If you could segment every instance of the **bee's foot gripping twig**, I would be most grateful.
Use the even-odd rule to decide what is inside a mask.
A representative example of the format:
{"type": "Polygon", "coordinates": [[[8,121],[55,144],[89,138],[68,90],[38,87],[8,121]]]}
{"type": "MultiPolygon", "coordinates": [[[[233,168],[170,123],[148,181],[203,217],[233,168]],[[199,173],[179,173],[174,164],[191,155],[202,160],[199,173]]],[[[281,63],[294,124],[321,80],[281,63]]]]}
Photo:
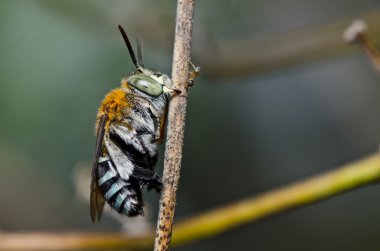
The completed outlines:
{"type": "Polygon", "coordinates": [[[192,69],[190,70],[189,77],[187,84],[187,86],[188,88],[193,86],[194,84],[195,79],[199,76],[200,68],[200,67],[195,66],[190,60],[190,65],[192,69]]]}
{"type": "Polygon", "coordinates": [[[176,95],[178,95],[182,94],[182,91],[178,89],[173,89],[173,91],[174,91],[176,95]]]}

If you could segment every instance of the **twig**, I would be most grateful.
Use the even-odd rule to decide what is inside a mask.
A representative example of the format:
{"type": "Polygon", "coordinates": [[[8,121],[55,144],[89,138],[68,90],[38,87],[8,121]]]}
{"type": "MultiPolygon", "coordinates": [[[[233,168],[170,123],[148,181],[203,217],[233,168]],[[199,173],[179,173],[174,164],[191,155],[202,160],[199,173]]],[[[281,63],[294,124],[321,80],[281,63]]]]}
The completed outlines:
{"type": "Polygon", "coordinates": [[[189,73],[190,52],[193,18],[194,0],[178,0],[177,5],[177,12],[175,32],[174,53],[173,57],[172,78],[174,84],[174,88],[182,90],[182,94],[173,98],[169,105],[168,126],[166,146],[163,177],[163,182],[164,186],[162,192],[155,239],[154,250],[159,251],[169,250],[174,215],[176,203],[176,194],[180,173],[185,123],[185,118],[187,102],[187,84],[189,73]]]}
{"type": "MultiPolygon", "coordinates": [[[[352,189],[364,186],[380,180],[380,154],[375,154],[341,167],[336,170],[327,173],[292,185],[269,192],[260,196],[246,199],[199,215],[180,222],[174,227],[172,245],[177,246],[207,238],[235,228],[247,223],[252,222],[292,209],[310,204],[348,191],[352,189]]],[[[35,250],[112,250],[123,250],[127,249],[136,250],[149,249],[153,244],[153,233],[144,237],[138,238],[128,237],[121,233],[4,233],[0,233],[0,250],[9,251],[22,250],[26,251],[35,250]]]]}

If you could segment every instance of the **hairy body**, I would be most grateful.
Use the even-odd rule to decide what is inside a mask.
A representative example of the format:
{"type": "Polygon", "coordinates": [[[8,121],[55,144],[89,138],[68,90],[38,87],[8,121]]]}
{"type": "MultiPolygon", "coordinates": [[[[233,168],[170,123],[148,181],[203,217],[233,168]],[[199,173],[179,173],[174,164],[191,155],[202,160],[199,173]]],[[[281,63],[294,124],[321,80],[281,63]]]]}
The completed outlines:
{"type": "Polygon", "coordinates": [[[96,124],[97,136],[101,137],[99,151],[94,162],[91,190],[91,215],[93,219],[100,218],[105,201],[118,212],[128,216],[143,215],[143,204],[141,187],[146,186],[148,190],[153,189],[160,191],[162,187],[161,179],[153,170],[157,160],[157,145],[161,141],[166,110],[172,92],[164,92],[157,96],[151,96],[130,85],[125,77],[121,82],[121,87],[110,91],[105,97],[98,111],[96,124]]]}

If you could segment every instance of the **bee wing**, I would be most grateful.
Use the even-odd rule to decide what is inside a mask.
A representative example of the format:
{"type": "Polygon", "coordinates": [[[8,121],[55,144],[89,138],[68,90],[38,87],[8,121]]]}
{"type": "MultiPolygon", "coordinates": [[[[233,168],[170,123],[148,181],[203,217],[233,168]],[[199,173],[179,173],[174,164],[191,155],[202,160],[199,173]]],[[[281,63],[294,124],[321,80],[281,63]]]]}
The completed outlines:
{"type": "Polygon", "coordinates": [[[96,145],[94,155],[92,171],[91,178],[91,182],[90,205],[90,213],[92,222],[99,221],[102,214],[105,201],[104,197],[100,190],[98,183],[98,176],[97,172],[98,164],[98,160],[101,153],[102,148],[102,144],[105,130],[105,124],[108,118],[108,115],[103,115],[99,121],[97,134],[96,145]]]}

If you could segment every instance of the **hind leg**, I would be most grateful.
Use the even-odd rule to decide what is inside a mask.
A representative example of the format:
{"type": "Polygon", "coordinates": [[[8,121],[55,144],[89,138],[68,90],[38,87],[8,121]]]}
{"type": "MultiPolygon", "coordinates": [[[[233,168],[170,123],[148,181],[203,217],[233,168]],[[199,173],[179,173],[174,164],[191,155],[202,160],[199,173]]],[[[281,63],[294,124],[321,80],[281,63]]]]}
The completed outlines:
{"type": "Polygon", "coordinates": [[[158,192],[160,192],[162,189],[162,183],[161,179],[158,174],[151,170],[139,167],[135,167],[132,174],[132,177],[140,181],[145,185],[146,185],[148,190],[154,189],[158,192]]]}

